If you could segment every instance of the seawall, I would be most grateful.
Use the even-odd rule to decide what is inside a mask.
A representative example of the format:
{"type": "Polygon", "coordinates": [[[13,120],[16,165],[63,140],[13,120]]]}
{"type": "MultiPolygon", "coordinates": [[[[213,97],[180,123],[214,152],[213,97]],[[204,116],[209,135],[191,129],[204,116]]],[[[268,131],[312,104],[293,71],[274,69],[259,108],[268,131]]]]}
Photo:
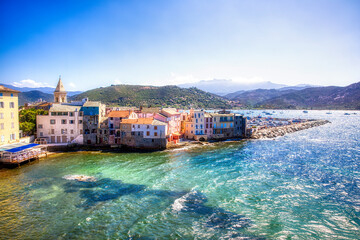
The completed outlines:
{"type": "Polygon", "coordinates": [[[252,133],[252,135],[248,138],[252,139],[273,138],[281,136],[283,136],[286,134],[306,129],[323,125],[329,123],[329,121],[327,120],[311,120],[303,123],[287,125],[288,126],[275,127],[264,129],[258,130],[252,133]]]}

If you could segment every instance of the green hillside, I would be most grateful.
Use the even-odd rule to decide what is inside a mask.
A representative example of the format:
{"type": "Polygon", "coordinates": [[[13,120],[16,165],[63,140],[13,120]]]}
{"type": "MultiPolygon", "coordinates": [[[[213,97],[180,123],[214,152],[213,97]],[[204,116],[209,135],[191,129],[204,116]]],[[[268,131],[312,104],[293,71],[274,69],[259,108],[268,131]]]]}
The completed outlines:
{"type": "Polygon", "coordinates": [[[21,92],[20,92],[18,96],[19,100],[19,106],[23,106],[26,103],[36,102],[37,100],[42,99],[48,102],[50,102],[54,99],[52,94],[45,93],[37,90],[33,90],[35,91],[21,92]]]}
{"type": "Polygon", "coordinates": [[[271,108],[294,109],[345,109],[360,110],[360,81],[359,83],[355,83],[346,87],[321,87],[309,88],[302,90],[286,94],[257,103],[256,107],[263,108],[271,108]]]}
{"type": "Polygon", "coordinates": [[[166,86],[160,87],[132,85],[110,85],[112,86],[90,90],[74,96],[69,99],[74,100],[80,100],[86,97],[93,101],[100,101],[108,105],[113,106],[160,106],[165,107],[188,108],[230,108],[228,101],[220,97],[210,93],[205,92],[196,88],[182,88],[175,86],[166,86]]]}

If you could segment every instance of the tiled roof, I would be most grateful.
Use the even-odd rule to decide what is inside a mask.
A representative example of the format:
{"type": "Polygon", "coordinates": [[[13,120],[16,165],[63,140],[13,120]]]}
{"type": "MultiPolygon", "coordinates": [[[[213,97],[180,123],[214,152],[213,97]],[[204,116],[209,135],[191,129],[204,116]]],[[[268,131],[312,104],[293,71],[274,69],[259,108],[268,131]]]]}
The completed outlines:
{"type": "Polygon", "coordinates": [[[131,124],[148,125],[165,125],[167,124],[157,120],[155,120],[152,118],[140,118],[138,119],[124,119],[120,122],[126,124],[131,124]]]}
{"type": "Polygon", "coordinates": [[[0,92],[7,92],[16,93],[20,93],[20,91],[15,90],[8,88],[7,88],[2,85],[0,85],[0,92]]]}
{"type": "Polygon", "coordinates": [[[83,106],[84,107],[100,107],[101,106],[101,102],[92,101],[88,101],[84,103],[83,106]]]}
{"type": "Polygon", "coordinates": [[[80,111],[80,108],[82,107],[76,106],[65,105],[59,104],[53,104],[49,111],[52,112],[69,112],[80,111]]]}
{"type": "Polygon", "coordinates": [[[174,108],[165,108],[161,110],[164,112],[166,113],[164,114],[173,115],[180,115],[180,113],[174,108]]]}
{"type": "Polygon", "coordinates": [[[131,113],[130,110],[122,110],[118,111],[111,111],[108,115],[108,117],[120,118],[124,118],[129,117],[130,113],[131,113]]]}

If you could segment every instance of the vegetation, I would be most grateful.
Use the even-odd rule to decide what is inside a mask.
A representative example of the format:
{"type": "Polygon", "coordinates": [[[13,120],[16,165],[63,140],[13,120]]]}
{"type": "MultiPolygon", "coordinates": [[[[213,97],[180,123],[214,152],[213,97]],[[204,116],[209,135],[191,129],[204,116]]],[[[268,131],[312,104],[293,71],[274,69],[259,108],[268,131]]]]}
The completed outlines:
{"type": "Polygon", "coordinates": [[[40,99],[42,99],[48,102],[54,101],[53,100],[53,94],[44,93],[40,91],[36,90],[32,91],[24,92],[20,92],[18,96],[19,100],[19,106],[23,106],[25,103],[34,102],[40,99]]]}
{"type": "Polygon", "coordinates": [[[33,109],[25,109],[20,111],[19,114],[19,118],[20,130],[22,130],[25,136],[26,135],[31,135],[35,134],[36,130],[36,115],[47,115],[48,113],[49,112],[41,109],[39,109],[37,110],[32,108],[33,109]]]}
{"type": "Polygon", "coordinates": [[[260,89],[251,91],[235,93],[226,96],[237,105],[246,108],[273,109],[339,109],[360,110],[360,82],[344,87],[315,87],[298,90],[277,90],[273,89],[269,90],[260,89]]]}
{"type": "Polygon", "coordinates": [[[80,100],[87,97],[91,100],[96,101],[100,101],[111,106],[117,106],[115,105],[124,106],[166,107],[187,108],[230,108],[231,106],[228,101],[216,95],[202,91],[196,88],[182,88],[175,86],[167,86],[161,87],[130,85],[113,85],[108,87],[93,89],[75,96],[71,97],[71,100],[80,100]]]}

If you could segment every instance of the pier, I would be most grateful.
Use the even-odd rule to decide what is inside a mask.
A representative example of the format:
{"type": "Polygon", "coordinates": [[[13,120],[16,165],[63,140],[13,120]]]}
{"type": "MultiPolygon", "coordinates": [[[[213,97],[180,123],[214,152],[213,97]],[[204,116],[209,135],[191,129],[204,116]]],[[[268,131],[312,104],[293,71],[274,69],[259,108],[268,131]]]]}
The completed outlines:
{"type": "Polygon", "coordinates": [[[9,164],[11,165],[16,164],[20,165],[22,163],[27,161],[31,161],[33,159],[37,159],[44,156],[47,156],[47,147],[46,145],[42,145],[31,143],[33,144],[25,143],[14,143],[16,144],[5,145],[0,147],[0,163],[5,164],[9,164]]]}

